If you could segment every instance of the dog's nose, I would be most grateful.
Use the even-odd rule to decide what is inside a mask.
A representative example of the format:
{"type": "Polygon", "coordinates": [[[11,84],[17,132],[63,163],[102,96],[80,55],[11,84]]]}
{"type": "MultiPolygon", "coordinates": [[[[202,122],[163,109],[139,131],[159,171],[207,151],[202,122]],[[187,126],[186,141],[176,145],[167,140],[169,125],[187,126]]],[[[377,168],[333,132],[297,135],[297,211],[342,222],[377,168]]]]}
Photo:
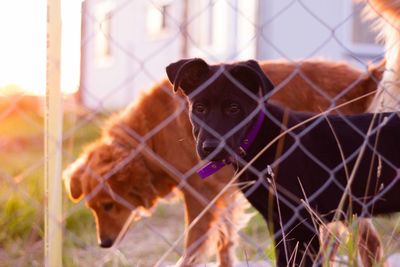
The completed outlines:
{"type": "Polygon", "coordinates": [[[203,142],[202,147],[203,151],[208,154],[212,152],[218,147],[219,143],[219,141],[215,139],[207,139],[203,142]]]}
{"type": "Polygon", "coordinates": [[[104,238],[103,240],[102,238],[99,244],[100,247],[105,248],[110,248],[113,244],[113,240],[112,240],[109,238],[104,238]]]}

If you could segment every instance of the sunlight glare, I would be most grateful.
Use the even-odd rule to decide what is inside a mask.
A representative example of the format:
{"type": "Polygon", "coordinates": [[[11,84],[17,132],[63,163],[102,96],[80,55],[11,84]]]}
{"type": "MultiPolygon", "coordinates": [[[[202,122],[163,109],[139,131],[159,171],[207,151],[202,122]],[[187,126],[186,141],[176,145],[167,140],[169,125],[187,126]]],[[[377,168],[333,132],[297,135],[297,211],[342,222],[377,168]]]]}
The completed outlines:
{"type": "MultiPolygon", "coordinates": [[[[44,94],[46,89],[46,17],[47,1],[17,0],[10,1],[6,0],[0,0],[0,34],[2,41],[0,45],[0,89],[11,84],[15,85],[30,93],[37,94],[44,94]]],[[[81,0],[64,0],[62,3],[62,58],[61,62],[62,76],[61,87],[64,93],[69,93],[76,91],[79,83],[80,51],[80,12],[81,0]]]]}

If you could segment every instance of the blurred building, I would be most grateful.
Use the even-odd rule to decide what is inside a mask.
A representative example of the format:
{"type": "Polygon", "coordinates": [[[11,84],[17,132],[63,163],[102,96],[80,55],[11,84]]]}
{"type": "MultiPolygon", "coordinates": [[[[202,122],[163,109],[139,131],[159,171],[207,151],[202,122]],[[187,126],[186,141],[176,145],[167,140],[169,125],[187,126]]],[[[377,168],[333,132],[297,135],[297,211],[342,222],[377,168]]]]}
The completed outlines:
{"type": "Polygon", "coordinates": [[[165,77],[165,66],[174,61],[186,57],[203,57],[212,62],[254,58],[259,59],[273,59],[280,58],[295,60],[316,57],[349,61],[361,67],[371,60],[376,60],[382,56],[383,48],[376,44],[371,25],[362,21],[361,16],[362,6],[353,4],[351,0],[333,0],[329,1],[311,0],[295,1],[289,0],[112,0],[85,0],[82,7],[82,35],[81,84],[79,94],[81,103],[92,109],[116,109],[124,107],[138,95],[139,91],[150,86],[165,77]]]}

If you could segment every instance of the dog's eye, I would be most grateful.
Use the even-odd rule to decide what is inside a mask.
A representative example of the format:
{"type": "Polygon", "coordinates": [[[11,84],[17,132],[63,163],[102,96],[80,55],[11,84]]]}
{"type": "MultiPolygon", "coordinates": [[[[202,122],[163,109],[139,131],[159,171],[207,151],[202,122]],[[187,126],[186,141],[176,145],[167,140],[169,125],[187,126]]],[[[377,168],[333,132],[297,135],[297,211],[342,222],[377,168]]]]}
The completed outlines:
{"type": "Polygon", "coordinates": [[[109,211],[114,207],[114,203],[110,202],[102,204],[102,206],[105,211],[109,211]]]}
{"type": "Polygon", "coordinates": [[[196,103],[195,105],[194,103],[193,110],[194,112],[198,114],[205,114],[207,110],[206,111],[206,107],[205,105],[200,103],[196,103]]]}
{"type": "Polygon", "coordinates": [[[240,106],[236,103],[230,103],[230,105],[226,108],[225,112],[229,115],[235,115],[239,113],[241,109],[240,110],[240,106]]]}

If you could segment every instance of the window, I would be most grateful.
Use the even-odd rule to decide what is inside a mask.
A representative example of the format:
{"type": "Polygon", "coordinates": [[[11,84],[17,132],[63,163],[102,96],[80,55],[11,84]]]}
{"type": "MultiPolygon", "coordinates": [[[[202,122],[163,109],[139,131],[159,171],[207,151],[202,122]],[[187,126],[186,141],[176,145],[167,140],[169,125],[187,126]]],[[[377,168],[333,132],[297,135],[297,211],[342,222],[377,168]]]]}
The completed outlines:
{"type": "Polygon", "coordinates": [[[356,44],[370,44],[375,45],[377,44],[376,39],[376,33],[370,29],[373,29],[373,22],[369,20],[364,19],[362,14],[363,6],[364,8],[364,3],[354,3],[353,6],[354,14],[353,12],[352,38],[352,42],[356,44]]]}
{"type": "Polygon", "coordinates": [[[152,4],[148,6],[147,12],[146,23],[147,27],[147,31],[150,37],[159,37],[169,30],[169,28],[170,4],[166,3],[162,3],[158,5],[157,6],[152,4]]]}
{"type": "Polygon", "coordinates": [[[190,35],[196,46],[203,48],[211,48],[223,51],[227,49],[226,47],[229,37],[230,32],[234,30],[233,27],[234,22],[229,20],[231,19],[229,12],[233,9],[224,1],[215,1],[211,0],[205,1],[197,1],[192,0],[191,3],[192,14],[188,17],[192,17],[189,25],[190,29],[189,28],[190,35]]]}
{"type": "Polygon", "coordinates": [[[363,58],[369,60],[376,58],[380,56],[383,50],[382,46],[376,41],[377,33],[373,29],[373,21],[366,20],[363,14],[363,10],[365,3],[353,3],[349,0],[349,4],[351,7],[352,14],[352,18],[349,23],[348,48],[352,51],[350,52],[358,57],[356,58],[363,58]]]}
{"type": "Polygon", "coordinates": [[[112,20],[113,14],[112,12],[113,8],[113,4],[109,1],[105,1],[107,2],[102,2],[97,5],[95,9],[95,33],[96,31],[95,40],[95,60],[97,65],[102,66],[108,65],[111,61],[113,56],[111,37],[112,39],[112,20]]]}

